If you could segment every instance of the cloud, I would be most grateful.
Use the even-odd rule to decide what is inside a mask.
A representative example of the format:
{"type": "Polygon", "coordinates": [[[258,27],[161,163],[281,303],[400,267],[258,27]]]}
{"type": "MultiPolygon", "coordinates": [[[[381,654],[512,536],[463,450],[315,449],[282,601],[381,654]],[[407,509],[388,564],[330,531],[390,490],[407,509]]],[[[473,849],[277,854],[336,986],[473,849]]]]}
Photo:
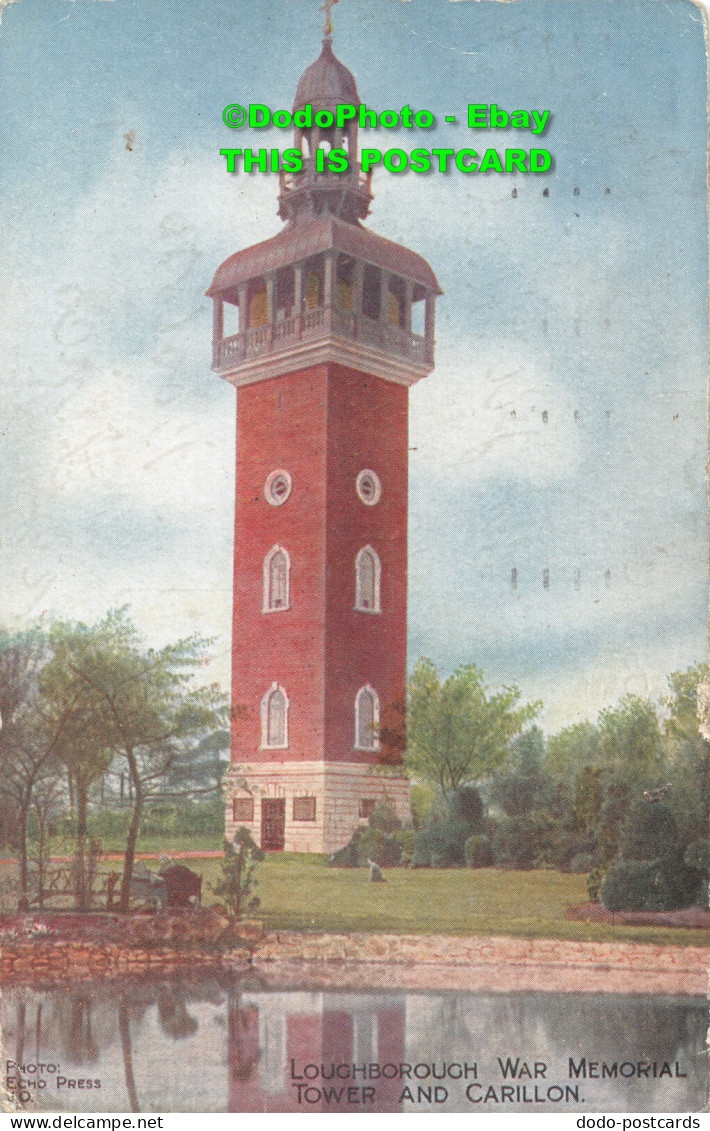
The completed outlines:
{"type": "Polygon", "coordinates": [[[159,406],[150,395],[150,387],[118,369],[101,373],[82,383],[64,402],[54,421],[49,443],[50,480],[56,493],[73,499],[78,506],[100,496],[123,497],[136,506],[162,507],[174,513],[187,511],[224,519],[233,496],[232,475],[233,462],[227,458],[233,445],[233,427],[226,420],[223,427],[212,413],[182,410],[174,404],[159,406]]]}
{"type": "Polygon", "coordinates": [[[9,214],[16,217],[5,252],[6,270],[19,280],[12,293],[12,315],[0,333],[0,343],[10,340],[19,365],[62,364],[65,368],[111,365],[139,357],[171,371],[174,379],[186,371],[209,368],[210,304],[204,294],[220,261],[236,249],[273,235],[281,225],[276,213],[277,179],[274,175],[230,176],[219,152],[174,152],[159,165],[152,159],[150,137],[138,127],[136,146],[129,152],[121,136],[106,148],[110,155],[98,178],[63,211],[59,220],[32,186],[21,186],[5,203],[9,214]],[[25,330],[42,316],[42,356],[38,355],[36,338],[25,330]]]}
{"type": "Polygon", "coordinates": [[[474,338],[465,349],[442,350],[436,374],[415,387],[412,393],[412,445],[418,449],[412,465],[420,475],[426,465],[437,474],[460,481],[501,478],[548,483],[574,472],[580,457],[579,433],[574,424],[574,410],[571,396],[519,342],[478,348],[474,338]]]}

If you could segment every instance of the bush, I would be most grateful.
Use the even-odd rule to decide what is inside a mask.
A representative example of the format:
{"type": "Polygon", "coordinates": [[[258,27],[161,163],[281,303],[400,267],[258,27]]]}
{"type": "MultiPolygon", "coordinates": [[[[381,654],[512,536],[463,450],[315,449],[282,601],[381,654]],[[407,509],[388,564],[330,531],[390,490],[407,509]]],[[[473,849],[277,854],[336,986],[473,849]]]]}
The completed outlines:
{"type": "Polygon", "coordinates": [[[605,872],[601,867],[597,866],[590,871],[587,877],[587,889],[590,902],[597,903],[600,901],[600,896],[605,876],[605,872]]]}
{"type": "Polygon", "coordinates": [[[483,818],[484,810],[483,803],[479,792],[474,786],[460,786],[455,792],[448,807],[450,816],[468,826],[473,830],[479,826],[483,818]]]}
{"type": "Polygon", "coordinates": [[[595,860],[592,854],[586,853],[579,853],[569,862],[569,870],[571,873],[580,874],[590,873],[595,867],[595,860]]]}
{"type": "Polygon", "coordinates": [[[411,789],[411,803],[413,822],[415,828],[419,828],[424,825],[435,801],[435,794],[429,786],[417,783],[413,783],[411,789]]]}
{"type": "Polygon", "coordinates": [[[470,825],[459,818],[449,817],[432,817],[424,827],[416,832],[414,844],[414,859],[420,862],[417,866],[448,867],[463,866],[465,862],[464,845],[471,833],[470,825]]]}
{"type": "MultiPolygon", "coordinates": [[[[157,837],[179,841],[189,837],[219,834],[223,833],[224,815],[223,800],[219,795],[202,801],[181,800],[173,804],[150,804],[146,806],[141,825],[140,838],[157,837]]],[[[126,841],[132,810],[128,807],[112,809],[106,807],[96,808],[89,815],[89,828],[92,835],[98,836],[106,843],[126,841]]]]}
{"type": "Polygon", "coordinates": [[[430,810],[425,824],[415,832],[411,864],[415,867],[455,867],[465,865],[465,844],[469,837],[480,830],[483,819],[484,807],[478,790],[472,786],[461,786],[448,799],[440,795],[430,810]]]}
{"type": "Polygon", "coordinates": [[[401,823],[392,810],[386,803],[380,803],[375,808],[368,822],[369,828],[379,830],[387,834],[393,833],[393,832],[402,828],[401,823]]]}
{"type": "Polygon", "coordinates": [[[518,816],[528,813],[540,803],[544,785],[544,779],[539,775],[512,774],[508,776],[497,778],[493,785],[493,796],[507,816],[518,816]]]}
{"type": "Polygon", "coordinates": [[[234,835],[232,842],[224,841],[224,855],[221,865],[222,877],[211,886],[214,893],[222,897],[232,917],[239,919],[245,913],[252,913],[258,909],[261,901],[253,894],[257,883],[254,873],[256,863],[264,860],[265,854],[254,841],[246,828],[240,826],[234,835]]]}
{"type": "Polygon", "coordinates": [[[615,773],[605,784],[602,801],[599,810],[599,817],[594,826],[593,831],[596,843],[597,854],[605,866],[616,858],[619,850],[619,843],[622,829],[628,817],[630,802],[630,783],[624,778],[615,773]]]}
{"type": "Polygon", "coordinates": [[[543,810],[537,810],[519,817],[504,817],[497,827],[494,844],[494,854],[497,862],[511,864],[517,868],[540,867],[558,864],[560,852],[559,844],[561,828],[560,823],[543,810]]]}
{"type": "Polygon", "coordinates": [[[328,862],[328,866],[337,867],[346,867],[353,868],[359,866],[359,841],[363,831],[356,829],[350,841],[344,847],[332,854],[328,862]]]}
{"type": "Polygon", "coordinates": [[[665,911],[691,906],[698,893],[701,882],[697,873],[685,867],[672,857],[650,860],[631,860],[617,862],[608,869],[601,890],[601,901],[609,911],[665,911]]]}
{"type": "Polygon", "coordinates": [[[400,864],[402,856],[402,848],[393,837],[388,835],[378,828],[369,828],[360,836],[357,848],[359,864],[365,865],[370,859],[381,867],[395,867],[400,864]]]}
{"type": "Polygon", "coordinates": [[[677,847],[678,833],[676,822],[668,805],[663,802],[650,803],[642,799],[633,805],[624,824],[620,840],[621,854],[625,860],[633,860],[648,861],[668,856],[677,847]]]}
{"type": "Polygon", "coordinates": [[[364,830],[356,829],[347,845],[333,854],[328,861],[328,866],[353,868],[366,865],[371,859],[381,867],[396,867],[402,862],[403,846],[396,838],[403,834],[398,832],[390,836],[379,829],[369,828],[364,830]]]}
{"type": "Polygon", "coordinates": [[[397,830],[391,834],[392,838],[401,848],[401,855],[400,864],[403,866],[408,866],[412,863],[414,852],[414,846],[415,834],[413,829],[403,829],[397,830]]]}
{"type": "Polygon", "coordinates": [[[684,864],[705,876],[710,875],[710,841],[706,839],[698,839],[690,843],[685,851],[683,859],[684,864]]]}
{"type": "Polygon", "coordinates": [[[464,846],[465,860],[467,866],[471,868],[482,868],[492,866],[494,861],[492,847],[488,837],[478,834],[472,834],[466,841],[464,846]]]}

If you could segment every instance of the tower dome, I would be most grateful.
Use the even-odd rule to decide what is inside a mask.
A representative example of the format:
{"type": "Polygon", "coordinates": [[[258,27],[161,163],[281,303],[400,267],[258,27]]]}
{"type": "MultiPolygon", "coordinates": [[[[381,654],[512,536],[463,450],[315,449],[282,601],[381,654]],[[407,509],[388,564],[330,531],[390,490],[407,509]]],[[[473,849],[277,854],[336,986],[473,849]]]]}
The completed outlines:
{"type": "Polygon", "coordinates": [[[326,213],[355,224],[369,214],[371,173],[363,174],[358,159],[358,133],[357,110],[361,105],[354,76],[333,53],[328,23],[320,55],[303,73],[299,81],[293,105],[294,125],[294,147],[304,155],[300,169],[294,172],[281,172],[281,190],[279,198],[279,215],[286,220],[309,220],[326,213]],[[340,122],[336,121],[336,110],[342,106],[355,107],[350,116],[340,122]],[[326,155],[334,149],[342,151],[333,172],[326,155]],[[343,167],[343,155],[348,161],[343,167]]]}
{"type": "Polygon", "coordinates": [[[298,84],[293,107],[294,113],[308,104],[312,105],[314,110],[333,110],[339,105],[353,105],[359,107],[360,103],[354,76],[337,58],[333,52],[330,37],[325,37],[319,57],[304,72],[298,84]]]}

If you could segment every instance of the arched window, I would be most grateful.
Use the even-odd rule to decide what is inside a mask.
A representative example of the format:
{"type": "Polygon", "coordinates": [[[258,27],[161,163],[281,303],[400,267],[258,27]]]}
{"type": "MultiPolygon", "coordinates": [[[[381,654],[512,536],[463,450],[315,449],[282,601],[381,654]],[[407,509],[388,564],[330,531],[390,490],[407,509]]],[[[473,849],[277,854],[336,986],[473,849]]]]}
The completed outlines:
{"type": "Polygon", "coordinates": [[[286,748],[288,744],[288,714],[289,702],[285,690],[278,683],[274,682],[269,689],[262,700],[261,708],[262,720],[262,748],[286,748]]]}
{"type": "Polygon", "coordinates": [[[379,750],[379,745],[377,731],[379,720],[379,699],[374,689],[368,684],[358,691],[355,701],[355,748],[361,750],[379,750]]]}
{"type": "Polygon", "coordinates": [[[379,557],[374,549],[369,545],[359,551],[356,560],[356,595],[355,606],[356,610],[375,613],[380,613],[380,587],[381,565],[379,557]]]}
{"type": "Polygon", "coordinates": [[[290,607],[290,559],[288,553],[283,547],[275,545],[267,554],[264,560],[263,571],[263,612],[268,612],[286,610],[290,607]]]}

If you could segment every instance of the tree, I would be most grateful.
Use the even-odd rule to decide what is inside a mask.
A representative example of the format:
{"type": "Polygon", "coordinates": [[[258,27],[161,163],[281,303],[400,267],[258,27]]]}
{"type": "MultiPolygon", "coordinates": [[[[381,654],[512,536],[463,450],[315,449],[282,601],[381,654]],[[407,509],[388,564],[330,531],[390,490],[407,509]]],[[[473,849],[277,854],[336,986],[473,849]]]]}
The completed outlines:
{"type": "Polygon", "coordinates": [[[136,846],[146,803],[153,798],[166,796],[165,781],[169,773],[179,776],[179,765],[186,760],[196,740],[224,725],[228,715],[226,699],[217,686],[191,687],[196,669],[204,663],[209,642],[197,635],[156,650],[144,647],[125,609],[110,611],[104,619],[90,629],[83,625],[62,626],[62,640],[67,642],[61,656],[63,679],[75,689],[81,689],[92,724],[91,738],[96,748],[125,759],[132,786],[132,813],[128,831],[118,909],[127,912],[136,846]]]}
{"type": "Polygon", "coordinates": [[[54,820],[59,814],[64,796],[63,786],[57,773],[48,768],[39,778],[34,789],[32,801],[32,813],[36,834],[36,840],[34,861],[37,875],[37,895],[39,908],[43,909],[47,868],[49,860],[49,840],[54,820]]]}
{"type": "Polygon", "coordinates": [[[552,775],[571,782],[585,766],[598,766],[603,759],[599,728],[587,720],[563,728],[558,734],[549,736],[547,740],[544,763],[546,771],[552,775]]]}
{"type": "Polygon", "coordinates": [[[540,727],[534,726],[527,731],[517,736],[511,743],[511,755],[503,773],[495,776],[491,794],[508,816],[519,816],[543,805],[550,790],[550,782],[540,769],[544,756],[544,736],[540,727]]]}
{"type": "Polygon", "coordinates": [[[650,803],[641,798],[632,805],[625,820],[620,841],[620,853],[625,860],[648,860],[669,856],[679,848],[678,829],[670,808],[665,802],[650,803]]]}
{"type": "Polygon", "coordinates": [[[241,827],[236,830],[232,843],[225,841],[222,865],[222,877],[212,887],[213,892],[223,898],[234,918],[239,919],[243,911],[252,912],[259,907],[260,901],[253,893],[257,883],[254,874],[255,864],[264,859],[265,853],[255,844],[247,828],[241,827]]]}
{"type": "Polygon", "coordinates": [[[707,664],[697,664],[682,672],[673,672],[668,678],[669,694],[662,702],[668,713],[664,728],[669,765],[668,780],[671,786],[668,799],[672,807],[681,836],[688,841],[707,836],[710,807],[710,743],[701,735],[698,713],[698,688],[707,675],[707,664]]]}
{"type": "Polygon", "coordinates": [[[681,672],[670,673],[668,679],[670,694],[661,701],[668,710],[668,717],[665,724],[665,732],[669,739],[677,743],[688,742],[698,745],[709,746],[699,731],[700,721],[698,714],[698,689],[708,674],[708,664],[698,663],[681,672]]]}
{"type": "Polygon", "coordinates": [[[66,768],[71,792],[76,801],[76,841],[74,861],[76,910],[86,911],[90,897],[87,884],[87,875],[90,865],[87,859],[88,839],[88,812],[90,792],[94,784],[103,778],[112,758],[111,742],[112,736],[106,715],[78,674],[77,668],[86,652],[101,647],[101,628],[57,621],[50,628],[48,635],[51,658],[41,671],[39,679],[43,713],[50,727],[58,729],[63,718],[67,720],[55,743],[55,755],[66,768]]]}
{"type": "Polygon", "coordinates": [[[46,639],[38,630],[26,633],[13,635],[0,631],[0,712],[3,723],[0,733],[0,767],[2,771],[4,803],[4,832],[18,853],[19,877],[18,910],[27,911],[29,904],[28,821],[40,785],[56,793],[56,759],[65,734],[72,730],[77,703],[70,702],[52,717],[43,711],[39,691],[40,672],[49,655],[46,639]]]}
{"type": "Polygon", "coordinates": [[[662,767],[664,754],[661,730],[656,708],[650,700],[626,694],[615,708],[606,708],[599,715],[598,724],[601,756],[604,762],[623,771],[640,786],[656,780],[662,767]]]}
{"type": "Polygon", "coordinates": [[[230,749],[231,735],[229,729],[217,729],[208,733],[184,752],[186,755],[172,765],[166,774],[164,783],[166,793],[176,793],[187,796],[200,795],[221,795],[221,782],[224,770],[228,763],[221,755],[230,749]]]}
{"type": "Polygon", "coordinates": [[[409,684],[408,746],[405,763],[414,775],[436,784],[444,794],[453,794],[460,784],[477,780],[494,772],[508,757],[510,743],[539,712],[542,703],[519,704],[520,693],[517,687],[511,686],[493,694],[485,684],[482,671],[474,665],[463,666],[441,683],[434,663],[424,657],[416,665],[409,684]]]}
{"type": "Polygon", "coordinates": [[[605,796],[606,773],[602,767],[593,765],[582,766],[576,780],[573,807],[573,817],[579,829],[586,833],[594,829],[599,820],[601,809],[605,796]]]}

